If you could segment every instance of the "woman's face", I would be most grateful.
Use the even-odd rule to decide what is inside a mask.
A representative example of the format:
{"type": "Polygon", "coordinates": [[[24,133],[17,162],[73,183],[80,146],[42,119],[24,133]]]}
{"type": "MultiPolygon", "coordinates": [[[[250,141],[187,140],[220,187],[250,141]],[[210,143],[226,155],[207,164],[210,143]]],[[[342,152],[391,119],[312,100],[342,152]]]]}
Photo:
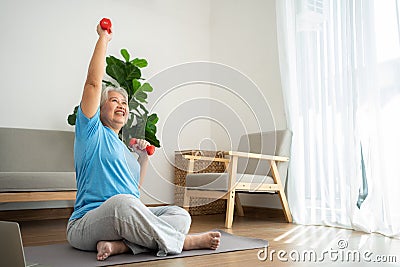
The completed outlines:
{"type": "Polygon", "coordinates": [[[103,124],[118,133],[119,131],[124,125],[127,121],[128,117],[128,103],[124,96],[119,93],[111,90],[108,94],[108,98],[101,108],[100,113],[100,118],[103,124]]]}

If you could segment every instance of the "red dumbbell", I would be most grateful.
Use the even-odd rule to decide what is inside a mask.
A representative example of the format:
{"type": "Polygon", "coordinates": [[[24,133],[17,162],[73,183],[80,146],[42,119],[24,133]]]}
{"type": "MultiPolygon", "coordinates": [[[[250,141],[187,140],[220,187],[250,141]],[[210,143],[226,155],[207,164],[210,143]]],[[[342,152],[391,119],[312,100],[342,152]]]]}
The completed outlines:
{"type": "Polygon", "coordinates": [[[103,30],[107,30],[110,35],[111,32],[111,28],[112,24],[110,19],[106,18],[104,18],[100,21],[100,25],[103,30]]]}
{"type": "MultiPolygon", "coordinates": [[[[147,154],[151,156],[152,155],[154,154],[155,150],[155,146],[153,145],[148,145],[150,146],[146,146],[146,148],[145,148],[147,152],[147,154]]],[[[137,139],[135,138],[131,138],[129,143],[129,147],[133,147],[133,144],[134,146],[137,142],[137,139]]]]}

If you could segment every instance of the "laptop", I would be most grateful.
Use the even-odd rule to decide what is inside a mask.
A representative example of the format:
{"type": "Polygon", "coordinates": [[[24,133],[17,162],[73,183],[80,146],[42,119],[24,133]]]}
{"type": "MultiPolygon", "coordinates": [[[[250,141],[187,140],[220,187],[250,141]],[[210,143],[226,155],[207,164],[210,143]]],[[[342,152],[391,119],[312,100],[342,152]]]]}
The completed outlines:
{"type": "Polygon", "coordinates": [[[25,258],[22,241],[19,224],[15,222],[0,221],[0,266],[25,267],[37,267],[44,266],[37,263],[26,263],[25,258]]]}

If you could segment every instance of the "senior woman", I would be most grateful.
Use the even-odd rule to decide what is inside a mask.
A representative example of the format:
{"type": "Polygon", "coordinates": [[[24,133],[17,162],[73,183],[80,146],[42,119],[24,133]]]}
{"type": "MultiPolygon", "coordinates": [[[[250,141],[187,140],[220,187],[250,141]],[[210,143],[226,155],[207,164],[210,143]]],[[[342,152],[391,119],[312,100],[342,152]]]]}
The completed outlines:
{"type": "Polygon", "coordinates": [[[149,159],[145,149],[148,144],[146,140],[139,140],[133,149],[138,155],[137,160],[118,137],[118,133],[127,121],[128,115],[128,97],[126,91],[121,88],[106,88],[102,93],[102,80],[104,73],[104,65],[106,50],[109,42],[112,38],[112,34],[103,29],[98,24],[97,31],[99,36],[90,63],[76,120],[74,153],[77,185],[77,197],[72,215],[69,220],[67,228],[67,239],[72,246],[82,250],[97,251],[97,260],[104,260],[112,255],[130,252],[134,254],[152,250],[156,250],[158,256],[181,253],[182,250],[199,249],[203,248],[216,249],[220,242],[220,232],[210,232],[188,235],[191,221],[190,215],[182,208],[174,206],[147,207],[139,200],[139,189],[145,175],[149,159]]]}

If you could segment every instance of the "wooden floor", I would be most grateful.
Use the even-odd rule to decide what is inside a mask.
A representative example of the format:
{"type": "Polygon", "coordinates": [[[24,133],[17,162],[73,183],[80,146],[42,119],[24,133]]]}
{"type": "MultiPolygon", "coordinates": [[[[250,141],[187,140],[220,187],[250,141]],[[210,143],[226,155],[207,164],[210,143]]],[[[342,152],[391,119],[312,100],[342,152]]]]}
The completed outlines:
{"type": "MultiPolygon", "coordinates": [[[[265,212],[264,210],[248,209],[245,217],[235,217],[232,230],[224,229],[224,218],[222,214],[215,215],[193,216],[193,221],[191,229],[192,233],[205,231],[213,229],[221,229],[233,234],[249,237],[268,239],[270,245],[267,251],[258,249],[243,251],[157,261],[134,264],[120,265],[125,267],[130,266],[226,266],[337,266],[400,266],[400,240],[393,239],[376,234],[367,234],[350,230],[329,227],[315,226],[305,226],[285,223],[283,215],[279,212],[265,212]],[[316,260],[311,256],[311,252],[315,252],[316,260]],[[265,251],[269,258],[265,258],[265,251]],[[358,264],[357,256],[360,256],[358,264]],[[372,261],[380,261],[379,264],[372,261]]],[[[42,221],[28,221],[20,223],[24,246],[31,246],[66,242],[65,230],[67,219],[57,219],[42,221]]]]}

